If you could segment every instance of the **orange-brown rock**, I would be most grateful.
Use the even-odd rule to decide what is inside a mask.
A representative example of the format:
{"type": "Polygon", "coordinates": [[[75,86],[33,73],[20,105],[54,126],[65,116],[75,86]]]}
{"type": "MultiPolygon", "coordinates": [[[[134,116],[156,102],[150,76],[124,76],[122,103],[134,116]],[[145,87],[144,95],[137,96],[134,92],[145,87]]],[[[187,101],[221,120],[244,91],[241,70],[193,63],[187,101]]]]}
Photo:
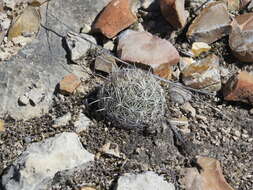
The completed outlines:
{"type": "Polygon", "coordinates": [[[201,167],[200,174],[197,168],[187,168],[183,170],[184,174],[183,173],[184,177],[181,181],[181,182],[185,187],[186,190],[233,190],[233,189],[226,181],[222,173],[222,170],[219,161],[215,159],[206,157],[198,157],[197,162],[201,167]]]}
{"type": "Polygon", "coordinates": [[[199,15],[198,15],[190,26],[187,32],[187,34],[188,38],[192,41],[197,41],[201,42],[212,43],[220,39],[224,36],[228,35],[231,29],[231,28],[230,24],[232,20],[227,10],[225,3],[218,1],[219,2],[214,2],[210,3],[207,7],[203,9],[199,15]]]}
{"type": "Polygon", "coordinates": [[[173,27],[177,28],[181,28],[184,26],[185,26],[187,19],[189,15],[188,11],[186,11],[184,6],[185,2],[185,0],[160,0],[160,8],[162,13],[165,18],[173,27]]]}
{"type": "Polygon", "coordinates": [[[127,30],[127,31],[120,35],[117,49],[117,53],[120,58],[125,61],[136,64],[148,69],[151,69],[155,74],[165,78],[168,78],[171,73],[170,67],[178,63],[179,61],[179,53],[171,43],[167,40],[162,39],[147,32],[139,32],[131,30],[127,30]]]}
{"type": "Polygon", "coordinates": [[[80,79],[75,75],[74,74],[70,74],[68,75],[67,75],[60,81],[59,86],[60,92],[64,94],[72,94],[81,83],[80,79]]]}
{"type": "Polygon", "coordinates": [[[247,14],[240,15],[235,18],[232,23],[232,30],[230,35],[229,36],[229,45],[235,57],[239,59],[240,61],[245,62],[253,62],[253,13],[245,13],[247,14]]]}
{"type": "Polygon", "coordinates": [[[243,71],[237,74],[236,74],[230,78],[224,87],[223,94],[224,94],[224,98],[225,100],[234,101],[239,101],[251,104],[253,104],[253,74],[251,74],[245,71],[243,71]]]}
{"type": "Polygon", "coordinates": [[[182,80],[185,85],[193,88],[206,90],[211,92],[220,90],[221,86],[221,80],[219,68],[219,57],[213,54],[214,55],[210,55],[205,58],[198,61],[196,61],[191,64],[187,64],[182,71],[182,80]]]}
{"type": "Polygon", "coordinates": [[[108,38],[112,38],[118,34],[121,31],[125,29],[135,22],[137,18],[132,12],[131,8],[132,2],[132,0],[112,0],[105,8],[100,14],[94,24],[92,30],[100,32],[108,38]]]}

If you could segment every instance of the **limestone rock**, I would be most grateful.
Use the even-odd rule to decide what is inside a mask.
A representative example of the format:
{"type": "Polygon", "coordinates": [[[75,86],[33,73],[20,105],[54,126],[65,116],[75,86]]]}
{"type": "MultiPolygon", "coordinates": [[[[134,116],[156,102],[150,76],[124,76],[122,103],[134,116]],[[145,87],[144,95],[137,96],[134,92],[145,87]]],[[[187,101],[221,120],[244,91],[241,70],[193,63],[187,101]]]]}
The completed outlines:
{"type": "Polygon", "coordinates": [[[245,71],[243,71],[238,74],[236,74],[230,78],[224,87],[223,93],[225,100],[235,101],[239,101],[251,104],[253,104],[253,74],[251,74],[245,71]]]}
{"type": "Polygon", "coordinates": [[[94,160],[94,155],[88,152],[83,148],[81,143],[78,137],[75,133],[62,133],[50,138],[46,139],[45,141],[31,144],[21,155],[8,169],[2,176],[1,180],[3,187],[7,190],[34,190],[45,189],[52,179],[57,172],[65,170],[72,170],[76,167],[80,167],[89,162],[94,160]]]}
{"type": "Polygon", "coordinates": [[[233,53],[240,61],[247,62],[252,62],[253,60],[253,52],[252,54],[253,48],[253,41],[252,43],[253,35],[253,13],[245,13],[245,14],[237,16],[233,21],[231,25],[232,25],[232,31],[230,35],[229,36],[229,43],[230,47],[233,52],[233,53]]]}
{"type": "Polygon", "coordinates": [[[210,92],[217,91],[221,88],[221,80],[219,66],[219,59],[220,58],[215,55],[209,55],[209,56],[199,61],[197,61],[184,68],[182,72],[182,79],[184,84],[193,88],[206,90],[210,92]]]}
{"type": "Polygon", "coordinates": [[[149,190],[155,190],[153,189],[160,190],[175,190],[174,184],[166,182],[163,178],[163,177],[157,175],[156,173],[152,172],[143,172],[145,173],[137,174],[129,174],[129,173],[122,176],[118,179],[116,190],[144,190],[142,189],[149,190]]]}
{"type": "Polygon", "coordinates": [[[193,22],[190,26],[187,32],[187,36],[189,37],[191,41],[197,41],[204,42],[208,43],[208,44],[216,41],[224,36],[228,35],[231,29],[230,22],[231,24],[232,19],[231,19],[226,6],[223,2],[213,2],[211,3],[201,11],[199,15],[195,18],[193,22]]]}
{"type": "Polygon", "coordinates": [[[189,15],[188,11],[186,11],[184,6],[185,2],[185,0],[160,0],[160,5],[161,11],[166,20],[174,27],[177,28],[181,28],[185,26],[187,19],[189,15]]]}
{"type": "Polygon", "coordinates": [[[169,77],[170,71],[170,66],[177,64],[179,61],[179,53],[175,48],[169,41],[162,39],[147,32],[140,32],[129,30],[120,35],[117,50],[118,55],[122,60],[127,61],[132,63],[141,64],[145,68],[152,69],[155,74],[165,78],[169,77]]]}
{"type": "Polygon", "coordinates": [[[85,115],[83,113],[79,113],[77,120],[74,122],[75,132],[78,133],[82,132],[83,131],[87,131],[90,125],[92,125],[92,121],[85,115]]]}
{"type": "Polygon", "coordinates": [[[52,99],[56,84],[67,74],[72,72],[72,66],[68,64],[66,57],[66,50],[64,49],[61,36],[66,36],[66,35],[70,27],[73,31],[78,32],[83,24],[91,25],[97,15],[107,4],[110,0],[69,0],[65,1],[52,1],[48,4],[48,10],[52,10],[50,14],[46,13],[46,6],[41,6],[40,11],[41,9],[42,24],[56,33],[51,32],[41,28],[36,39],[22,49],[17,55],[12,57],[9,61],[4,62],[0,64],[0,117],[7,113],[12,117],[16,119],[29,119],[47,112],[52,103],[52,99]],[[29,85],[40,82],[45,90],[45,97],[43,103],[37,106],[20,106],[17,99],[24,94],[24,93],[29,85]],[[69,28],[62,24],[59,20],[68,24],[69,28]],[[47,15],[47,23],[46,20],[46,15],[47,15]]]}
{"type": "Polygon", "coordinates": [[[68,124],[71,119],[71,113],[68,113],[64,115],[55,119],[54,122],[53,127],[58,127],[63,126],[68,124]]]}
{"type": "Polygon", "coordinates": [[[93,27],[93,31],[98,31],[100,32],[108,38],[112,38],[118,34],[121,31],[128,27],[132,24],[137,20],[137,17],[132,13],[131,6],[131,0],[112,0],[100,14],[95,23],[93,27]]]}
{"type": "Polygon", "coordinates": [[[75,62],[85,57],[89,49],[90,49],[94,48],[94,44],[98,44],[96,43],[96,39],[90,35],[86,34],[77,34],[69,32],[67,35],[66,40],[70,53],[71,59],[74,63],[75,62]],[[86,38],[88,40],[85,40],[86,38]],[[83,39],[84,37],[85,39],[83,39]]]}

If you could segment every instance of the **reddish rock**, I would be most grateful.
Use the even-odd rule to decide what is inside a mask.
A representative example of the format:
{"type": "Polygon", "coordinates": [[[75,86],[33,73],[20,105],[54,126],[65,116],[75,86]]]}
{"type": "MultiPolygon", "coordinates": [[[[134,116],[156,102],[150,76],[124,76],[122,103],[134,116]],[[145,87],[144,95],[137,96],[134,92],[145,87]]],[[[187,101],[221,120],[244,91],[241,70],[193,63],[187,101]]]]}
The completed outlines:
{"type": "Polygon", "coordinates": [[[119,37],[119,41],[117,49],[117,53],[120,58],[125,61],[133,63],[142,64],[140,65],[149,69],[151,68],[155,74],[165,78],[169,77],[170,73],[170,66],[177,64],[179,61],[179,53],[175,48],[169,41],[162,39],[147,32],[139,32],[128,30],[119,37]]]}
{"type": "Polygon", "coordinates": [[[185,187],[186,190],[233,190],[233,189],[226,181],[222,173],[222,170],[219,161],[215,159],[206,157],[198,157],[197,162],[201,167],[200,174],[197,168],[187,168],[183,170],[183,173],[184,177],[181,181],[181,182],[185,187]]]}
{"type": "Polygon", "coordinates": [[[191,64],[187,64],[182,71],[182,79],[184,84],[193,88],[207,90],[211,92],[220,90],[221,86],[221,80],[219,68],[219,59],[220,58],[215,55],[209,55],[209,56],[201,60],[194,62],[191,64]]]}
{"type": "Polygon", "coordinates": [[[188,11],[186,11],[184,7],[185,1],[186,0],[160,0],[160,8],[162,13],[165,18],[173,27],[177,28],[181,28],[184,26],[185,26],[187,19],[189,15],[188,11]]]}
{"type": "Polygon", "coordinates": [[[253,74],[251,74],[245,71],[239,72],[241,73],[236,74],[229,79],[224,88],[223,95],[224,93],[224,98],[225,100],[234,101],[239,101],[247,103],[253,104],[253,74]]]}
{"type": "Polygon", "coordinates": [[[253,60],[253,13],[245,13],[247,14],[240,15],[235,18],[232,23],[232,31],[230,35],[229,36],[229,43],[230,47],[233,52],[233,53],[240,61],[245,62],[252,62],[253,60]]]}
{"type": "Polygon", "coordinates": [[[210,3],[207,7],[203,9],[199,15],[198,15],[190,26],[188,30],[187,35],[190,39],[192,41],[197,41],[201,42],[212,43],[216,41],[224,36],[228,35],[231,29],[231,28],[230,24],[232,20],[227,10],[227,9],[226,5],[222,2],[218,1],[219,2],[214,2],[210,3]]]}
{"type": "Polygon", "coordinates": [[[100,32],[108,38],[112,38],[118,34],[121,31],[128,27],[132,24],[137,20],[137,17],[133,14],[131,10],[132,0],[112,0],[105,8],[101,13],[93,26],[93,31],[97,31],[100,32]]]}
{"type": "Polygon", "coordinates": [[[66,76],[60,81],[59,86],[60,92],[64,94],[72,94],[75,90],[81,83],[80,79],[77,76],[73,74],[70,74],[66,76]]]}

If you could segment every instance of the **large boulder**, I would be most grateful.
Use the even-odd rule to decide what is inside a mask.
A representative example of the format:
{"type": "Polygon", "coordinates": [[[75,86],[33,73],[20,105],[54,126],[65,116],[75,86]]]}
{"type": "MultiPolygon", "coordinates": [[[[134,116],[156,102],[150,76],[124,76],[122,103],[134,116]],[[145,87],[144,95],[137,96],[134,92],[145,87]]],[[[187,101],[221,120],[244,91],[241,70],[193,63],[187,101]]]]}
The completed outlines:
{"type": "Polygon", "coordinates": [[[67,74],[73,71],[72,67],[67,64],[66,53],[64,48],[63,38],[70,30],[78,32],[83,25],[86,24],[91,25],[96,16],[107,4],[110,0],[67,0],[63,1],[50,1],[48,8],[45,6],[41,6],[42,24],[46,27],[41,27],[40,31],[37,37],[33,42],[25,47],[15,56],[14,56],[9,60],[0,64],[0,116],[6,115],[6,113],[16,119],[28,119],[42,114],[48,111],[51,103],[56,84],[67,74]],[[26,94],[31,88],[38,88],[42,96],[41,101],[36,104],[20,105],[18,99],[26,94]]]}

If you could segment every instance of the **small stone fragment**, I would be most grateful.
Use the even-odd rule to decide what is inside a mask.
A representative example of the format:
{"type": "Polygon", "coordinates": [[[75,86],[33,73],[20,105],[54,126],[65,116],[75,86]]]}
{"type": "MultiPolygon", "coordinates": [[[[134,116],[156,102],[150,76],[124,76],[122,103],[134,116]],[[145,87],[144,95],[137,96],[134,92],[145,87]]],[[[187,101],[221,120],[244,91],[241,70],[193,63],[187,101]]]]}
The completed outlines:
{"type": "Polygon", "coordinates": [[[67,125],[71,119],[71,113],[68,113],[54,120],[54,122],[53,127],[57,127],[67,125]]]}
{"type": "Polygon", "coordinates": [[[236,17],[231,24],[232,26],[232,30],[229,36],[229,45],[235,57],[236,57],[241,61],[246,62],[250,62],[250,64],[253,60],[253,40],[252,42],[253,36],[253,13],[246,13],[236,17]]]}
{"type": "Polygon", "coordinates": [[[132,63],[141,64],[144,68],[146,67],[154,72],[154,74],[158,75],[162,77],[167,78],[171,72],[170,71],[170,66],[177,64],[179,61],[179,53],[175,48],[169,41],[162,39],[147,32],[139,32],[131,30],[127,30],[127,31],[120,35],[117,50],[118,55],[122,60],[127,61],[132,63]]]}
{"type": "Polygon", "coordinates": [[[219,66],[219,57],[213,54],[199,61],[197,61],[193,63],[187,67],[182,71],[182,80],[185,85],[193,88],[206,90],[210,92],[216,91],[220,90],[221,86],[221,80],[219,66]]]}
{"type": "Polygon", "coordinates": [[[96,39],[90,35],[86,34],[79,34],[71,33],[69,32],[66,37],[66,40],[70,55],[72,61],[76,62],[81,59],[85,57],[88,51],[89,50],[93,48],[94,48],[94,44],[98,44],[96,43],[96,39]],[[86,39],[88,40],[85,40],[86,39]]]}
{"type": "Polygon", "coordinates": [[[196,109],[192,107],[192,105],[188,102],[186,102],[186,103],[182,105],[182,109],[186,112],[190,112],[191,116],[194,117],[196,116],[196,109]]]}
{"type": "Polygon", "coordinates": [[[65,95],[73,94],[76,88],[81,84],[81,80],[75,75],[74,74],[70,74],[66,76],[60,81],[59,85],[59,89],[62,94],[67,94],[65,95]]]}
{"type": "Polygon", "coordinates": [[[79,189],[81,190],[98,190],[94,187],[90,186],[84,186],[79,189]]]}
{"type": "Polygon", "coordinates": [[[40,24],[41,19],[39,11],[34,7],[30,6],[28,6],[19,17],[18,17],[13,21],[11,26],[8,32],[8,39],[11,40],[16,37],[23,35],[24,36],[26,35],[35,36],[39,30],[40,24]]]}
{"type": "Polygon", "coordinates": [[[156,173],[148,171],[140,174],[131,174],[129,173],[125,174],[119,178],[117,183],[116,190],[161,190],[175,190],[174,184],[166,182],[163,178],[163,177],[157,175],[156,173]]]}
{"type": "Polygon", "coordinates": [[[45,141],[31,144],[21,155],[8,169],[1,177],[1,184],[5,190],[31,190],[46,189],[57,172],[68,170],[72,173],[76,167],[82,167],[94,160],[94,155],[86,151],[83,147],[78,137],[75,133],[69,133],[65,132],[60,134],[59,134],[54,137],[46,139],[45,141]]]}
{"type": "Polygon", "coordinates": [[[5,130],[5,124],[4,120],[1,120],[0,118],[0,132],[4,132],[5,130]]]}
{"type": "Polygon", "coordinates": [[[35,106],[42,102],[45,96],[45,89],[44,89],[41,87],[35,84],[32,87],[21,96],[20,96],[18,100],[19,104],[24,105],[30,105],[35,106]]]}
{"type": "Polygon", "coordinates": [[[80,113],[77,120],[74,122],[75,130],[76,133],[79,133],[83,131],[87,131],[89,126],[93,123],[92,122],[87,116],[82,113],[80,113]]]}
{"type": "Polygon", "coordinates": [[[207,43],[201,42],[195,42],[192,44],[192,48],[191,50],[194,56],[196,57],[200,55],[200,54],[204,52],[208,52],[211,48],[207,43]]]}
{"type": "Polygon", "coordinates": [[[137,18],[132,12],[131,8],[132,2],[131,0],[112,0],[104,9],[100,14],[95,23],[93,26],[93,31],[98,31],[100,32],[108,38],[112,38],[118,34],[121,31],[125,29],[135,22],[137,18]]]}
{"type": "Polygon", "coordinates": [[[230,24],[232,20],[227,10],[227,9],[226,5],[222,2],[218,1],[219,2],[213,2],[203,9],[199,15],[198,15],[190,26],[188,30],[187,35],[191,41],[197,41],[204,42],[208,43],[208,44],[216,41],[224,36],[228,35],[231,29],[231,28],[230,24]]]}
{"type": "Polygon", "coordinates": [[[105,144],[105,146],[104,144],[100,150],[100,152],[105,153],[105,154],[114,156],[120,158],[122,157],[122,154],[120,153],[118,144],[114,143],[109,143],[111,142],[105,144]]]}
{"type": "Polygon", "coordinates": [[[97,56],[95,62],[95,70],[101,71],[106,73],[110,73],[117,68],[117,65],[115,60],[112,56],[103,54],[104,55],[97,56]]]}
{"type": "Polygon", "coordinates": [[[222,168],[221,170],[220,162],[217,160],[212,158],[202,157],[197,158],[197,162],[201,167],[200,174],[197,168],[187,168],[182,171],[184,177],[181,181],[182,184],[185,185],[185,189],[188,190],[233,190],[233,189],[226,181],[222,173],[222,168]]]}
{"type": "Polygon", "coordinates": [[[224,97],[225,100],[234,101],[239,101],[251,104],[253,104],[253,75],[245,71],[243,71],[238,74],[236,74],[230,78],[224,87],[223,93],[224,97]]]}
{"type": "Polygon", "coordinates": [[[183,103],[190,101],[192,99],[192,95],[190,91],[187,90],[182,87],[175,86],[171,86],[168,91],[169,96],[171,101],[175,103],[181,104],[185,104],[183,103]]]}
{"type": "Polygon", "coordinates": [[[185,0],[160,0],[160,5],[161,11],[166,20],[174,27],[177,28],[181,28],[185,26],[187,19],[189,15],[188,11],[186,11],[184,6],[185,2],[185,0]]]}
{"type": "Polygon", "coordinates": [[[181,71],[185,69],[184,68],[190,65],[194,62],[193,58],[189,57],[180,57],[179,67],[181,71]]]}

